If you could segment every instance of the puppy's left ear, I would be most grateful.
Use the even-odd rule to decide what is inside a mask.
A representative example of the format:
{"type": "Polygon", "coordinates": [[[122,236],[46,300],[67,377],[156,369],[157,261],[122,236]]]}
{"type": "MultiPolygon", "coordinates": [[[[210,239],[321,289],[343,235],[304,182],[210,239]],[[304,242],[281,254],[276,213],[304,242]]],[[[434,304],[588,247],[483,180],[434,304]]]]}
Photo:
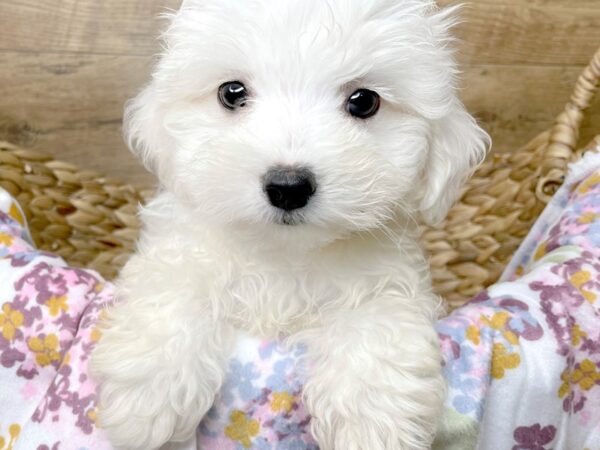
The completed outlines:
{"type": "Polygon", "coordinates": [[[424,222],[430,225],[439,224],[446,216],[448,212],[460,195],[465,181],[484,159],[490,144],[490,137],[477,123],[473,117],[466,111],[460,102],[456,101],[455,107],[445,116],[433,122],[433,133],[430,143],[429,159],[424,168],[424,184],[418,208],[424,222]]]}

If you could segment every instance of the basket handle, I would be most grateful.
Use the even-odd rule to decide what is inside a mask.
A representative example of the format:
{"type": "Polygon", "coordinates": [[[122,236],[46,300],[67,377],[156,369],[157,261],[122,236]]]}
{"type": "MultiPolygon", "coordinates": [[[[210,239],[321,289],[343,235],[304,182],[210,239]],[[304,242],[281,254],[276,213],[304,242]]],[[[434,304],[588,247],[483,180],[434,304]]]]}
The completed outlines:
{"type": "Polygon", "coordinates": [[[557,170],[561,171],[562,176],[577,147],[581,126],[584,116],[584,112],[589,106],[597,90],[600,79],[600,47],[589,64],[577,80],[574,91],[564,110],[557,118],[550,134],[549,143],[546,149],[542,166],[541,177],[548,177],[557,170]]]}

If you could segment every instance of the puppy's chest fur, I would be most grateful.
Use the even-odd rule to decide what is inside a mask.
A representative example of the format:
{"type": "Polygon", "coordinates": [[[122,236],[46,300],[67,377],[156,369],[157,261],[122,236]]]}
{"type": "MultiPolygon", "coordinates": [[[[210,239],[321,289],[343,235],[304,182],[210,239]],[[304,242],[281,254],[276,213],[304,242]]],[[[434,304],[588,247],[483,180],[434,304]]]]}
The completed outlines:
{"type": "Polygon", "coordinates": [[[428,292],[430,284],[424,259],[421,253],[412,251],[410,258],[394,248],[381,248],[378,243],[376,248],[354,250],[359,254],[348,254],[348,249],[330,249],[328,254],[315,255],[315,259],[301,264],[283,264],[245,259],[229,259],[227,267],[219,267],[218,262],[212,265],[208,279],[208,297],[214,311],[236,327],[262,337],[275,337],[292,334],[318,324],[330,315],[343,310],[352,310],[364,304],[382,297],[413,298],[416,292],[428,292]]]}
{"type": "Polygon", "coordinates": [[[311,251],[294,252],[277,249],[267,252],[268,242],[262,243],[237,241],[230,230],[225,231],[197,224],[190,215],[189,209],[179,207],[169,194],[164,194],[153,201],[142,214],[146,226],[140,248],[145,250],[147,260],[157,259],[168,265],[173,261],[184,269],[174,272],[181,277],[181,284],[194,292],[194,304],[182,306],[194,311],[209,311],[212,317],[229,322],[237,328],[262,337],[271,338],[289,335],[318,324],[339,311],[350,310],[383,297],[399,299],[399,303],[431,292],[428,265],[421,249],[416,228],[399,223],[391,240],[389,232],[378,231],[352,235],[311,251]],[[179,217],[179,221],[165,220],[166,217],[179,217]]]}

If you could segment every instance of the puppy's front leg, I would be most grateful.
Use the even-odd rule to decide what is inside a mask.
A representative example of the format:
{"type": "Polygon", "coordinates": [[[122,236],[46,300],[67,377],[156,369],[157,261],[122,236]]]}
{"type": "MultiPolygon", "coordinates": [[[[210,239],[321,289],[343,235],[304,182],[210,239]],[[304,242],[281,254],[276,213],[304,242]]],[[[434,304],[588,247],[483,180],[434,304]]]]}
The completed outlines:
{"type": "Polygon", "coordinates": [[[166,250],[133,256],[121,275],[118,293],[119,302],[108,314],[100,340],[92,358],[93,374],[100,384],[99,419],[101,428],[105,429],[112,444],[118,449],[155,450],[168,441],[180,441],[189,438],[213,402],[215,394],[219,390],[225,370],[225,360],[230,340],[230,331],[227,326],[212,320],[207,302],[203,302],[197,289],[198,275],[191,272],[193,265],[182,260],[182,255],[166,255],[166,250]]]}
{"type": "Polygon", "coordinates": [[[402,299],[390,297],[372,301],[356,309],[324,316],[323,326],[306,334],[310,369],[304,393],[305,401],[312,416],[312,431],[322,450],[421,450],[430,449],[441,414],[445,388],[441,372],[441,359],[437,336],[433,328],[435,299],[429,298],[402,299]]]}

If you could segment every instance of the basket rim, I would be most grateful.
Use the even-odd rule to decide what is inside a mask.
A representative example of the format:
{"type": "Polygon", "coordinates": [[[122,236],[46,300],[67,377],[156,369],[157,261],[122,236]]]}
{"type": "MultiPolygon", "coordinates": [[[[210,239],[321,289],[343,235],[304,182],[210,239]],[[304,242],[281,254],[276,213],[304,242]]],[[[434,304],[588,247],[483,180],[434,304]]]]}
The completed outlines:
{"type": "Polygon", "coordinates": [[[550,130],[549,141],[545,151],[541,174],[541,178],[557,182],[561,182],[568,163],[572,160],[578,146],[581,129],[585,113],[594,99],[600,83],[600,46],[592,57],[590,62],[584,69],[577,80],[570,99],[555,120],[554,124],[550,130]]]}

